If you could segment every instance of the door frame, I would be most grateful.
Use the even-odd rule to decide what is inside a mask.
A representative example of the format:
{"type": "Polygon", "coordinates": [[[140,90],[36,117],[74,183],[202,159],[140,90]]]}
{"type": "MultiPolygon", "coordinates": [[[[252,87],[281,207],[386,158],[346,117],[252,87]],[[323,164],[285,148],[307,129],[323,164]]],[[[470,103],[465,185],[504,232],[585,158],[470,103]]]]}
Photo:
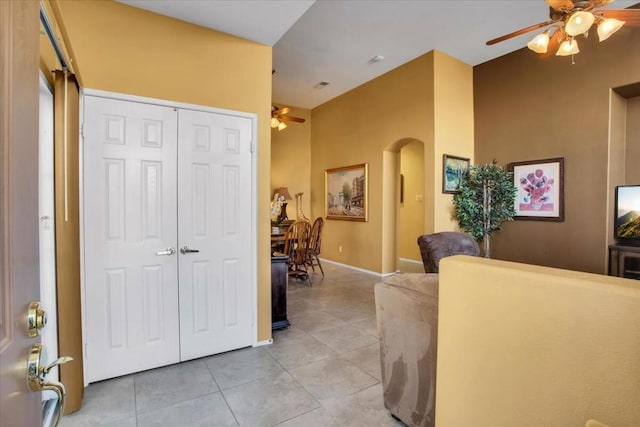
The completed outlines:
{"type": "MultiPolygon", "coordinates": [[[[250,249],[252,310],[253,342],[254,347],[262,344],[258,340],[258,324],[257,320],[258,306],[257,265],[257,186],[258,182],[257,165],[257,114],[173,101],[86,88],[80,91],[80,130],[79,157],[80,169],[79,173],[80,229],[80,261],[81,291],[82,339],[85,358],[87,337],[86,324],[86,282],[85,259],[84,212],[84,139],[83,134],[84,112],[84,102],[85,96],[92,96],[118,100],[150,104],[168,107],[242,117],[250,119],[252,124],[250,149],[251,153],[251,245],[250,249]]],[[[86,381],[87,375],[85,364],[83,364],[85,386],[89,385],[86,381]]]]}
{"type": "MultiPolygon", "coordinates": [[[[54,164],[54,98],[53,89],[41,69],[39,75],[39,109],[43,108],[42,90],[46,88],[48,97],[46,107],[49,111],[50,115],[46,130],[51,133],[47,141],[42,141],[43,116],[39,117],[39,204],[38,208],[39,226],[39,234],[42,234],[43,222],[48,221],[53,233],[53,238],[49,251],[43,252],[43,242],[41,237],[39,242],[40,248],[40,272],[42,273],[43,265],[51,270],[51,275],[47,277],[40,276],[40,302],[47,311],[47,322],[48,328],[42,332],[42,343],[48,349],[47,354],[52,361],[58,358],[58,338],[56,268],[55,211],[54,164]],[[46,167],[50,168],[50,187],[48,184],[43,195],[43,179],[41,166],[43,161],[47,163],[46,167]],[[43,197],[47,198],[51,206],[50,212],[44,212],[41,203],[43,197]],[[43,152],[47,152],[47,158],[43,158],[43,152]],[[43,145],[48,145],[47,149],[43,149],[43,145]],[[47,214],[48,218],[44,218],[42,214],[47,214]]],[[[49,379],[59,381],[59,370],[56,366],[49,374],[49,379]]]]}

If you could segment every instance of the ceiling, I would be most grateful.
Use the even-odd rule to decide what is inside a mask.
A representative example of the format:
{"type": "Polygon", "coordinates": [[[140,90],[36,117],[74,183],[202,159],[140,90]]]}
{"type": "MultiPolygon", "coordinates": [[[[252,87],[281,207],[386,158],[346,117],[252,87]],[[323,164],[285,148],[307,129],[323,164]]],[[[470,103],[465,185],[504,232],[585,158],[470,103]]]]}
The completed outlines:
{"type": "MultiPolygon", "coordinates": [[[[117,0],[122,3],[148,10],[261,43],[273,47],[273,100],[284,105],[313,108],[431,50],[438,50],[474,66],[521,48],[538,32],[532,32],[492,46],[484,45],[488,40],[533,24],[548,20],[549,8],[543,0],[294,0],[117,0]],[[313,87],[322,80],[331,84],[321,89],[313,87]],[[379,55],[385,58],[375,63],[372,58],[379,55]]],[[[629,7],[638,1],[617,0],[611,7],[618,9],[629,7]]]]}

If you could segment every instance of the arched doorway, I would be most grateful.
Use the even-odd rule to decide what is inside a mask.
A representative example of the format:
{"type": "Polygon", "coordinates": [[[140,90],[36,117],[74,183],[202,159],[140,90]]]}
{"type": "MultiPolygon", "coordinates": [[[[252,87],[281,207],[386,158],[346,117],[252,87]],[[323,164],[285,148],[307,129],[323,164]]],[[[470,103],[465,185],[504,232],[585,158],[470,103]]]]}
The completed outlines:
{"type": "Polygon", "coordinates": [[[414,138],[403,138],[388,145],[383,152],[383,237],[382,272],[389,272],[401,270],[412,271],[423,271],[416,239],[421,234],[433,232],[433,201],[434,197],[432,184],[434,165],[434,145],[414,138]]]}

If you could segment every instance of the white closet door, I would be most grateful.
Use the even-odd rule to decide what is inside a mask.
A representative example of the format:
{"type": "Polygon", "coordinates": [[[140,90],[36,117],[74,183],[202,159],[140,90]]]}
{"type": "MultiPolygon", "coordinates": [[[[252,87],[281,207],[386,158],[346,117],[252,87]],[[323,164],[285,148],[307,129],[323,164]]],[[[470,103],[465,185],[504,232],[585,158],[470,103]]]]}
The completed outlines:
{"type": "Polygon", "coordinates": [[[251,241],[251,121],[247,118],[188,110],[179,110],[179,129],[178,176],[180,189],[178,199],[179,237],[180,327],[181,359],[186,360],[252,345],[251,241]],[[185,247],[199,252],[184,252],[185,247]]]}
{"type": "Polygon", "coordinates": [[[177,186],[176,182],[177,114],[174,108],[88,96],[84,97],[84,203],[86,350],[86,381],[91,382],[178,362],[179,358],[179,338],[177,264],[177,254],[169,254],[168,247],[177,248],[177,186]],[[168,255],[157,255],[165,250],[168,255]]]}

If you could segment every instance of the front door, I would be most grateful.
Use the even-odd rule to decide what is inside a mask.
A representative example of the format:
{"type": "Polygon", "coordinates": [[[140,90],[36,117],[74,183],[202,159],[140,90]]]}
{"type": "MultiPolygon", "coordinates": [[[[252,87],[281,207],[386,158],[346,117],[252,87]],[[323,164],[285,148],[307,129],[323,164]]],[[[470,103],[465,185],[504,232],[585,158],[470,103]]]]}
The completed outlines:
{"type": "Polygon", "coordinates": [[[90,96],[84,96],[84,234],[86,313],[86,345],[87,381],[91,382],[178,362],[179,358],[178,293],[177,272],[177,182],[176,178],[177,122],[175,108],[90,96]]]}
{"type": "Polygon", "coordinates": [[[252,345],[252,337],[251,226],[251,120],[247,118],[192,110],[179,110],[179,126],[178,178],[180,183],[178,199],[179,237],[180,328],[181,360],[187,360],[252,345]]]}
{"type": "Polygon", "coordinates": [[[37,426],[42,424],[42,394],[29,391],[26,379],[27,359],[31,345],[39,342],[39,338],[30,338],[27,334],[26,320],[28,303],[39,300],[38,189],[38,42],[39,27],[38,2],[0,2],[0,146],[0,426],[37,426]]]}

